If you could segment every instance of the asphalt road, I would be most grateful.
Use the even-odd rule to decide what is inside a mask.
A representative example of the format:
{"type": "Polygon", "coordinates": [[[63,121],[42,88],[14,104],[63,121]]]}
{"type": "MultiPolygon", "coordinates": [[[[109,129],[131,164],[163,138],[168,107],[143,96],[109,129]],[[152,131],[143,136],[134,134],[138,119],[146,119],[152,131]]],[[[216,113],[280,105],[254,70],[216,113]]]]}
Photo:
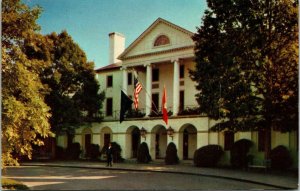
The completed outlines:
{"type": "Polygon", "coordinates": [[[87,169],[81,168],[49,167],[25,166],[19,167],[8,167],[2,174],[2,176],[20,181],[27,185],[32,190],[236,190],[240,189],[244,190],[251,189],[270,189],[274,190],[275,188],[257,184],[248,183],[225,179],[193,175],[186,175],[170,173],[148,172],[138,172],[118,170],[87,169]]]}

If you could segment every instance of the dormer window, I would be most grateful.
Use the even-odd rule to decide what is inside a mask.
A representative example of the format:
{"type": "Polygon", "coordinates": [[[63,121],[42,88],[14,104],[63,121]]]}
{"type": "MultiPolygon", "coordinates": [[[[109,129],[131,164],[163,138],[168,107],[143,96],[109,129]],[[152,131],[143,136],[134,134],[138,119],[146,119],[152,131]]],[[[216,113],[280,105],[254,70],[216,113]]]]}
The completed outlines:
{"type": "Polygon", "coordinates": [[[164,45],[170,44],[170,42],[169,38],[165,35],[161,35],[157,37],[154,43],[154,47],[164,45]]]}

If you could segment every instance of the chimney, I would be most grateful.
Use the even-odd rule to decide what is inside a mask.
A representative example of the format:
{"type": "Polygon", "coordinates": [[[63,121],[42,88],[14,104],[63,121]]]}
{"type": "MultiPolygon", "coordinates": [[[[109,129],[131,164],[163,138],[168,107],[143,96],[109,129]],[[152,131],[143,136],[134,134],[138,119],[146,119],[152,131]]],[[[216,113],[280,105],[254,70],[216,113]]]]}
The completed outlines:
{"type": "Polygon", "coordinates": [[[115,63],[121,61],[116,58],[125,50],[125,36],[122,34],[115,32],[113,32],[109,34],[109,42],[110,46],[109,59],[109,64],[115,63]]]}

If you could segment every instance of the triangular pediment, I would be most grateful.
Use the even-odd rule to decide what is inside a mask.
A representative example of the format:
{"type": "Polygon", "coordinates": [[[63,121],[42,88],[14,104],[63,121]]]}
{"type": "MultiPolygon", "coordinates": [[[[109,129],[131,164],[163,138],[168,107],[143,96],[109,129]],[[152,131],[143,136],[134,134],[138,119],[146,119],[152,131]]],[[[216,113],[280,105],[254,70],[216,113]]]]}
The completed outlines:
{"type": "Polygon", "coordinates": [[[141,55],[145,55],[158,52],[167,51],[174,49],[178,49],[188,47],[193,47],[194,43],[192,39],[193,33],[163,19],[159,18],[142,33],[132,44],[128,46],[125,50],[119,57],[120,60],[124,60],[133,57],[141,55]],[[155,41],[162,35],[166,36],[169,40],[169,43],[161,45],[155,45],[155,41]]]}

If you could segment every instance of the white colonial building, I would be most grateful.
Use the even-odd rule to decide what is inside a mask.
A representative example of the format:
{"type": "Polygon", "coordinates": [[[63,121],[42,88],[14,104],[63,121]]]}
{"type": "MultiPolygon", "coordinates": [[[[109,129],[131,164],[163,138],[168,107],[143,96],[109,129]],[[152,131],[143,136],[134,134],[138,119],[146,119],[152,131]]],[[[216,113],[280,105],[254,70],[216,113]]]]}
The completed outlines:
{"type": "MultiPolygon", "coordinates": [[[[193,33],[163,19],[159,18],[150,26],[131,44],[125,50],[125,38],[122,34],[116,33],[109,34],[110,46],[110,61],[109,65],[96,70],[98,80],[100,85],[101,91],[105,91],[106,97],[102,111],[104,115],[103,122],[90,124],[76,130],[75,136],[72,142],[80,142],[84,151],[89,144],[99,144],[101,148],[109,142],[116,142],[122,146],[122,156],[126,159],[135,158],[138,145],[142,142],[147,142],[152,159],[164,158],[167,145],[172,141],[177,147],[179,160],[192,159],[196,149],[209,144],[217,144],[222,146],[227,153],[222,160],[224,164],[229,163],[228,157],[230,145],[235,141],[245,138],[253,141],[255,145],[251,152],[258,158],[263,159],[264,155],[263,150],[263,133],[257,132],[240,132],[234,134],[230,132],[212,132],[209,130],[216,122],[206,116],[199,114],[195,108],[198,107],[195,97],[196,92],[195,83],[189,78],[189,69],[193,69],[195,65],[194,58],[194,43],[191,38],[193,33]],[[129,97],[133,98],[134,84],[133,74],[136,73],[143,87],[139,95],[139,115],[128,114],[122,123],[119,122],[121,91],[122,89],[129,97]],[[161,112],[163,91],[164,86],[166,87],[168,112],[170,110],[169,123],[167,127],[161,116],[155,114],[161,112]],[[167,134],[167,129],[171,127],[175,131],[171,136],[167,134]],[[146,133],[140,130],[144,128],[146,133]]],[[[288,147],[293,155],[297,158],[298,152],[297,133],[288,133],[272,132],[272,148],[281,145],[288,147]]],[[[58,138],[58,145],[66,147],[67,143],[66,136],[62,136],[58,138]]]]}

